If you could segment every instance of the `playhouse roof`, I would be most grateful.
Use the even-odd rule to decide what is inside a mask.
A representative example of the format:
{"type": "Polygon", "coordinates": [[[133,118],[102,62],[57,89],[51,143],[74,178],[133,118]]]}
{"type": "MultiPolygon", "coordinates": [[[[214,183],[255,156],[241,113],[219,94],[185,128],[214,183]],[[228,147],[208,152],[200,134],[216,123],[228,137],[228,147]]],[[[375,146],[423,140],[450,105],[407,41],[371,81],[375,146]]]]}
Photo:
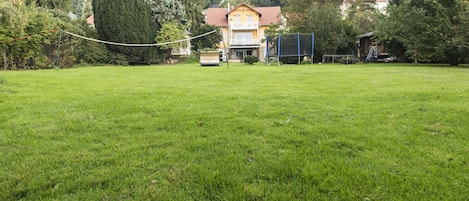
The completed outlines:
{"type": "Polygon", "coordinates": [[[358,36],[358,38],[370,37],[374,36],[374,32],[369,32],[358,36]]]}

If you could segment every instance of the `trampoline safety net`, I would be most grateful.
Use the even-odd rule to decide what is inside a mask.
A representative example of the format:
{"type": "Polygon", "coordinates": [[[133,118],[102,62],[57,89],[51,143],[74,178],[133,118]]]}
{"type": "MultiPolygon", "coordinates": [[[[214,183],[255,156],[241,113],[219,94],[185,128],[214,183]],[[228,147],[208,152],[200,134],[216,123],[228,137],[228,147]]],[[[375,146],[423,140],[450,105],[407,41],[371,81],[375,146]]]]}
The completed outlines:
{"type": "Polygon", "coordinates": [[[282,57],[291,57],[310,56],[314,56],[314,34],[281,34],[273,36],[267,36],[266,42],[267,48],[267,52],[266,54],[268,58],[275,57],[277,58],[282,57]]]}

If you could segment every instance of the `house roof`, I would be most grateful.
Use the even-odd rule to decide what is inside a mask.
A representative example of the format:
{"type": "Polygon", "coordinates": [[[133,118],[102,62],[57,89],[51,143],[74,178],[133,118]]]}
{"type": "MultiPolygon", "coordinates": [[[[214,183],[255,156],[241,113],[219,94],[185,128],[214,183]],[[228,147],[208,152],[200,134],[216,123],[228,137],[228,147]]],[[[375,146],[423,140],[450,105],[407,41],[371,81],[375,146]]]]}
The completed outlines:
{"type": "Polygon", "coordinates": [[[227,9],[225,8],[209,8],[206,13],[206,24],[218,26],[227,26],[227,17],[226,19],[227,9]]]}
{"type": "Polygon", "coordinates": [[[94,16],[92,15],[86,19],[87,24],[90,25],[94,25],[94,16]]]}
{"type": "MultiPolygon", "coordinates": [[[[233,9],[231,9],[231,11],[244,5],[252,9],[258,13],[259,13],[260,18],[259,19],[259,24],[262,25],[269,25],[272,23],[277,24],[281,22],[282,21],[278,18],[281,14],[281,8],[280,6],[268,7],[251,7],[245,4],[240,4],[240,5],[233,9]]],[[[206,24],[218,26],[227,26],[228,24],[228,20],[227,16],[229,13],[227,8],[210,8],[207,10],[206,17],[206,24]]]]}
{"type": "Polygon", "coordinates": [[[280,6],[277,6],[273,7],[256,7],[255,9],[260,13],[262,13],[262,15],[260,18],[260,25],[270,25],[271,23],[276,24],[282,23],[280,22],[282,21],[278,18],[281,16],[281,8],[280,6]]]}
{"type": "Polygon", "coordinates": [[[225,15],[227,15],[233,11],[237,9],[242,6],[245,6],[251,9],[252,10],[253,10],[259,14],[259,16],[262,16],[262,13],[261,13],[252,7],[246,4],[246,3],[242,3],[240,4],[234,8],[232,9],[230,9],[232,10],[225,15]]]}

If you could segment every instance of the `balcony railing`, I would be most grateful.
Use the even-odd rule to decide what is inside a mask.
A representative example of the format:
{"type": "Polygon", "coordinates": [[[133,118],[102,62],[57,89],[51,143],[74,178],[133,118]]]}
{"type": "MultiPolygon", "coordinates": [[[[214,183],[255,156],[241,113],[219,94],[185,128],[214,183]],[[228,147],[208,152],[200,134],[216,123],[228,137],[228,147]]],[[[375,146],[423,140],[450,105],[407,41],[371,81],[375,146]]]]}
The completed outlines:
{"type": "Polygon", "coordinates": [[[257,22],[234,22],[230,24],[230,28],[233,30],[253,30],[258,29],[259,25],[257,22]]]}
{"type": "Polygon", "coordinates": [[[230,41],[230,46],[242,46],[255,45],[259,45],[260,43],[260,42],[254,39],[233,39],[231,40],[230,41]]]}

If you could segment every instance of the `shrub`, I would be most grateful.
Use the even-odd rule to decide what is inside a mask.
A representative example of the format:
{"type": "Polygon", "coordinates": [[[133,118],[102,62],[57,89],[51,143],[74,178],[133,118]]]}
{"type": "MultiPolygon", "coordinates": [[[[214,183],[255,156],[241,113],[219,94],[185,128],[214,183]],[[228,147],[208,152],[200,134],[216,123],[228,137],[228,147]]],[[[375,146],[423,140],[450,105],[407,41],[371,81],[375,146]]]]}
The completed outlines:
{"type": "Polygon", "coordinates": [[[53,64],[50,62],[48,57],[44,55],[40,55],[35,58],[34,59],[33,69],[51,69],[53,64]]]}
{"type": "Polygon", "coordinates": [[[311,64],[311,61],[309,60],[304,60],[300,63],[303,64],[311,64]]]}
{"type": "Polygon", "coordinates": [[[251,56],[247,56],[244,58],[244,62],[249,64],[251,65],[257,62],[258,62],[258,58],[254,56],[250,55],[251,56]]]}
{"type": "Polygon", "coordinates": [[[126,56],[118,53],[116,53],[109,51],[107,57],[108,61],[107,62],[108,64],[112,64],[124,66],[128,66],[129,65],[129,61],[127,60],[126,56]]]}

